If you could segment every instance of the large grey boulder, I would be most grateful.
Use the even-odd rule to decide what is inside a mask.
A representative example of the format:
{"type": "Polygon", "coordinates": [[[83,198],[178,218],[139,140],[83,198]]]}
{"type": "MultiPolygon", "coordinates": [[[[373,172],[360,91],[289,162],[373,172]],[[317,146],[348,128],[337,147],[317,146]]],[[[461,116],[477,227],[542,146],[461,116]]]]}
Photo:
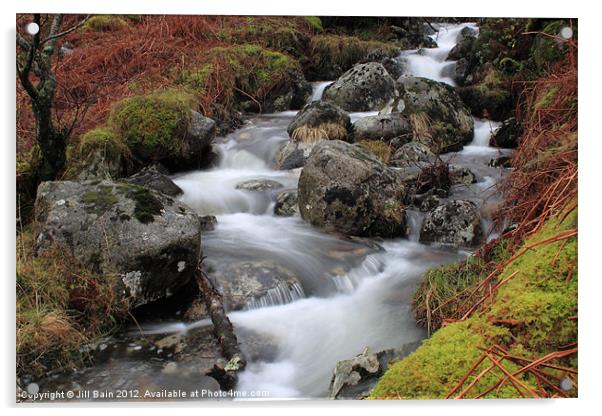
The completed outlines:
{"type": "Polygon", "coordinates": [[[437,243],[459,247],[469,247],[478,245],[483,237],[483,231],[481,225],[481,219],[477,205],[471,201],[461,200],[452,200],[441,205],[426,214],[424,219],[420,233],[420,241],[427,243],[437,243]]]}
{"type": "Polygon", "coordinates": [[[441,153],[461,150],[464,144],[469,144],[473,140],[474,123],[471,113],[453,87],[443,83],[419,77],[402,77],[398,83],[400,95],[405,104],[404,113],[412,121],[414,129],[414,140],[426,144],[434,153],[441,153]]]}
{"type": "Polygon", "coordinates": [[[267,261],[244,261],[237,263],[229,263],[222,265],[216,264],[215,270],[211,270],[208,274],[222,295],[224,307],[227,311],[269,306],[291,302],[305,296],[296,275],[287,269],[273,262],[267,261]]]}
{"type": "Polygon", "coordinates": [[[127,183],[94,180],[82,182],[59,181],[42,183],[39,187],[35,207],[35,215],[40,228],[37,238],[37,248],[38,252],[57,244],[71,253],[85,265],[114,279],[116,284],[133,308],[170,295],[188,283],[193,276],[200,257],[200,223],[197,214],[182,203],[154,190],[127,183]]]}
{"type": "Polygon", "coordinates": [[[339,141],[322,141],[315,146],[300,176],[298,188],[298,197],[300,213],[304,220],[317,227],[330,231],[347,235],[392,237],[406,235],[406,218],[403,204],[405,189],[401,178],[393,169],[389,168],[373,155],[358,146],[339,141]]]}
{"type": "Polygon", "coordinates": [[[346,111],[353,111],[357,112],[366,111],[379,111],[390,101],[395,97],[395,83],[393,79],[386,70],[380,63],[372,62],[355,65],[353,68],[346,72],[332,84],[325,89],[323,96],[324,100],[332,101],[346,111]]]}
{"type": "Polygon", "coordinates": [[[406,117],[399,113],[392,113],[388,114],[381,114],[373,116],[362,117],[353,124],[354,137],[355,141],[366,140],[381,140],[387,142],[391,141],[394,137],[407,136],[411,137],[412,131],[411,125],[406,117]]]}

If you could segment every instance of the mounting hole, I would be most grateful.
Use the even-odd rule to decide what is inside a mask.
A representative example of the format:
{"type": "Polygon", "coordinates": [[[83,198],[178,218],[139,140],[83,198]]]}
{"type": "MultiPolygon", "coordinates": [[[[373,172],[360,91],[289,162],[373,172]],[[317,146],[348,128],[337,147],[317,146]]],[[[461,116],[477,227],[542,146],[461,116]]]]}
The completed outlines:
{"type": "Polygon", "coordinates": [[[40,28],[38,24],[33,22],[27,24],[25,29],[28,34],[34,36],[32,35],[36,35],[39,32],[40,28]]]}
{"type": "Polygon", "coordinates": [[[573,30],[570,27],[566,26],[568,27],[563,27],[560,31],[560,36],[564,39],[568,39],[572,38],[573,34],[573,30]]]}

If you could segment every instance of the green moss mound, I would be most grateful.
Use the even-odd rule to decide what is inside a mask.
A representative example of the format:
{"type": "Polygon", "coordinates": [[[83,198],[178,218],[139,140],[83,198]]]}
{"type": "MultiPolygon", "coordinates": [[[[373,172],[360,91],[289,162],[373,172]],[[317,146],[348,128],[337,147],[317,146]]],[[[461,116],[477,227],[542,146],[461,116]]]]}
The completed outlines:
{"type": "Polygon", "coordinates": [[[186,149],[185,141],[192,108],[194,100],[191,95],[176,91],[165,91],[144,95],[140,95],[127,98],[117,104],[111,112],[108,123],[110,128],[126,143],[134,156],[144,162],[151,162],[182,155],[186,149]]]}
{"type": "MultiPolygon", "coordinates": [[[[563,231],[575,229],[577,225],[577,209],[569,213],[560,214],[550,219],[540,231],[530,237],[519,250],[532,247],[505,268],[497,280],[502,281],[516,272],[515,276],[498,290],[491,308],[480,315],[474,315],[465,321],[451,324],[442,328],[426,341],[413,353],[390,368],[380,380],[371,394],[371,398],[386,399],[442,399],[461,379],[480,356],[483,349],[496,344],[502,345],[512,353],[534,359],[558,350],[562,346],[577,341],[577,324],[575,319],[577,312],[577,237],[546,244],[534,245],[552,237],[563,231]],[[493,324],[494,320],[514,320],[519,323],[510,327],[493,324]]],[[[521,397],[507,382],[501,390],[494,390],[486,395],[486,398],[521,397]]],[[[485,391],[498,377],[494,375],[489,375],[476,383],[473,394],[485,391]]],[[[487,364],[482,363],[464,385],[468,385],[487,364]]],[[[524,375],[519,378],[528,386],[534,387],[534,380],[524,375]]],[[[576,356],[565,363],[577,367],[576,356]]],[[[511,371],[514,365],[505,364],[511,371]]]]}
{"type": "Polygon", "coordinates": [[[352,36],[334,35],[318,35],[312,37],[310,43],[308,61],[308,70],[312,78],[317,79],[332,79],[336,78],[356,64],[366,59],[376,60],[388,57],[398,56],[400,48],[395,44],[372,40],[363,40],[357,37],[352,36]]]}
{"type": "Polygon", "coordinates": [[[225,47],[214,47],[205,53],[199,65],[173,73],[174,81],[190,92],[199,95],[210,95],[217,98],[210,105],[214,105],[216,100],[227,107],[234,106],[240,102],[251,101],[260,106],[270,105],[273,100],[281,95],[294,91],[297,83],[302,77],[301,67],[297,60],[284,53],[265,48],[256,44],[243,44],[225,47]]]}
{"type": "MultiPolygon", "coordinates": [[[[82,27],[81,30],[83,31],[104,32],[120,30],[128,27],[128,23],[125,17],[114,15],[96,15],[91,17],[90,17],[82,27]]],[[[136,16],[134,15],[127,15],[130,16],[136,16]]]]}

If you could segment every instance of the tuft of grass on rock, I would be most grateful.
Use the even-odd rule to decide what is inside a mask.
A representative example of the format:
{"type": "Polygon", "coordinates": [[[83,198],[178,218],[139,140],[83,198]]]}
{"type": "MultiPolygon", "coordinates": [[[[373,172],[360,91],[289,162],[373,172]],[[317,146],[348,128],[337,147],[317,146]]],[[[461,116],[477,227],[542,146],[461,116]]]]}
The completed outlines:
{"type": "Polygon", "coordinates": [[[361,140],[356,144],[364,149],[370,152],[379,158],[383,163],[388,164],[392,153],[390,145],[382,141],[378,140],[361,140]]]}

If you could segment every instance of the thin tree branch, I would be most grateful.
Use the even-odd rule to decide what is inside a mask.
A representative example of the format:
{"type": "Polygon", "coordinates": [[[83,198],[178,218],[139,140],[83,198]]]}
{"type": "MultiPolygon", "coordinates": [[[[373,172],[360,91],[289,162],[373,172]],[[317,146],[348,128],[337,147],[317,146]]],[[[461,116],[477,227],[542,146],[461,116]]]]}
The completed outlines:
{"type": "Polygon", "coordinates": [[[51,41],[56,41],[56,39],[63,37],[79,28],[88,21],[91,16],[92,15],[86,15],[83,20],[76,25],[62,32],[56,34],[52,34],[47,37],[42,43],[45,43],[51,41]]]}

